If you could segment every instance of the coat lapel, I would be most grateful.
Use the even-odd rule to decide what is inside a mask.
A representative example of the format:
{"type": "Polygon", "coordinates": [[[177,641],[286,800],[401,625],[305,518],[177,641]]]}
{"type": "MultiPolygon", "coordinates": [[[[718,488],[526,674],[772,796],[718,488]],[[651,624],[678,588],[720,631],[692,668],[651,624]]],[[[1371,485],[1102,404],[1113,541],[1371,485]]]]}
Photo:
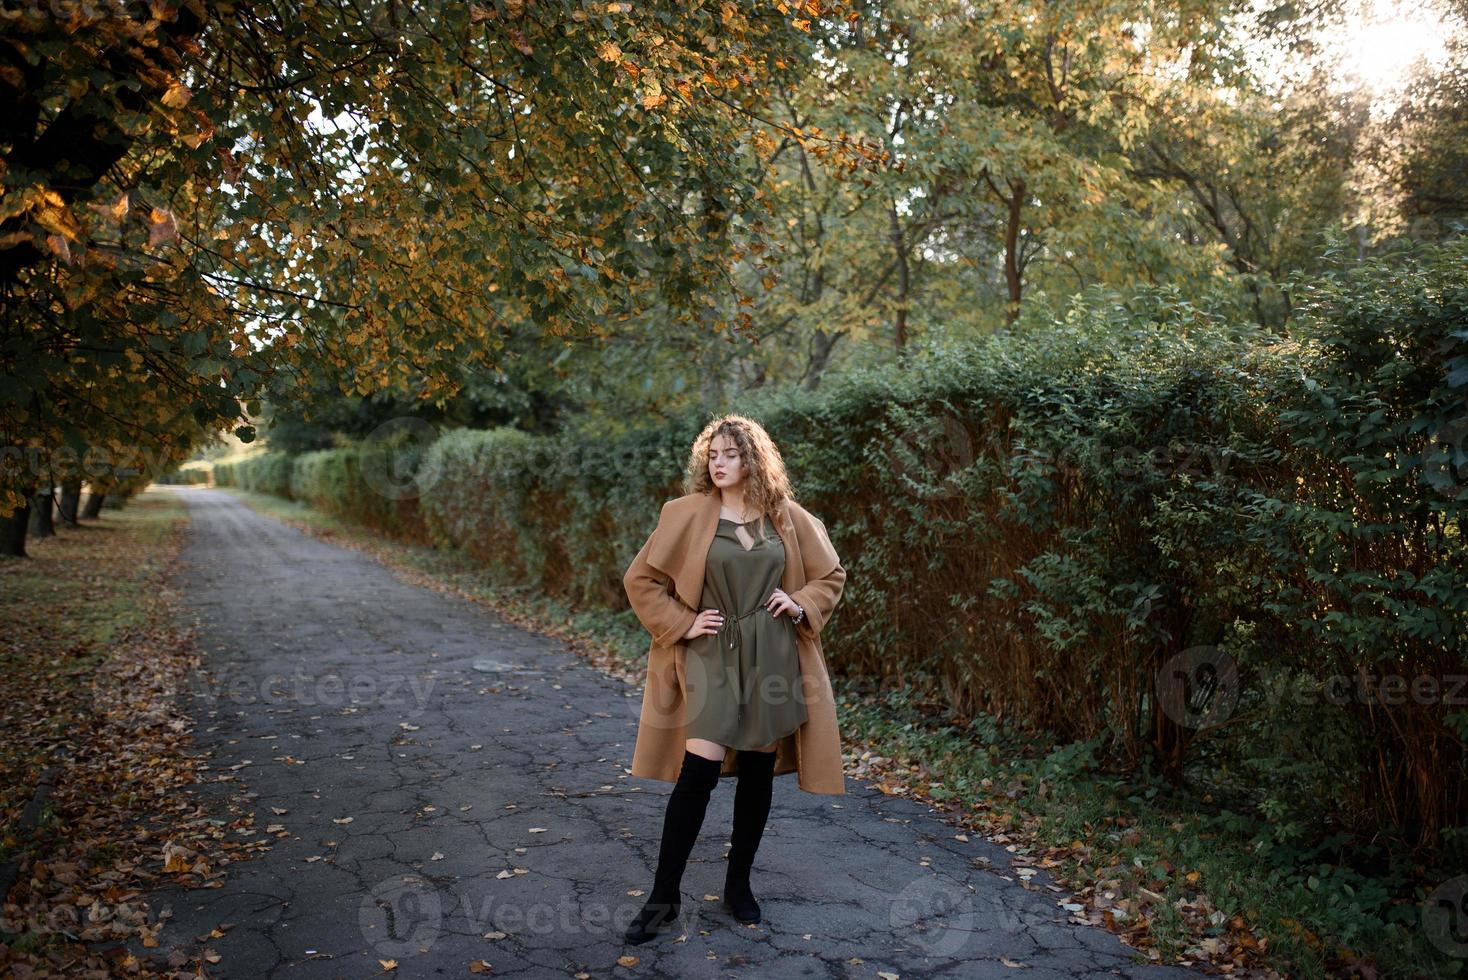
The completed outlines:
{"type": "Polygon", "coordinates": [[[701,596],[707,552],[716,531],[720,504],[718,495],[689,495],[669,502],[668,510],[653,536],[647,558],[649,565],[669,578],[679,599],[691,608],[697,609],[701,596]]]}
{"type": "MultiPolygon", "coordinates": [[[[707,553],[717,530],[721,500],[717,493],[687,495],[670,502],[670,511],[654,535],[647,556],[648,564],[668,577],[673,584],[677,597],[692,609],[698,609],[702,595],[707,553]]],[[[788,594],[806,585],[800,550],[789,513],[788,501],[781,500],[773,523],[785,549],[786,558],[781,587],[788,594]]]]}

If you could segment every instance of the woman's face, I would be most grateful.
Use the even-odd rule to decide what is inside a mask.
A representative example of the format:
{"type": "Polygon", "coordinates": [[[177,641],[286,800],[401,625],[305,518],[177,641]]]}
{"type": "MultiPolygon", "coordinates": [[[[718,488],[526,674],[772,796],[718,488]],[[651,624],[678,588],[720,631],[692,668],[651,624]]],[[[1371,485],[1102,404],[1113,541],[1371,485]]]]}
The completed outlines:
{"type": "Polygon", "coordinates": [[[733,440],[723,435],[718,435],[711,441],[708,464],[710,477],[717,488],[722,489],[736,486],[745,479],[747,472],[744,462],[738,449],[733,440]]]}

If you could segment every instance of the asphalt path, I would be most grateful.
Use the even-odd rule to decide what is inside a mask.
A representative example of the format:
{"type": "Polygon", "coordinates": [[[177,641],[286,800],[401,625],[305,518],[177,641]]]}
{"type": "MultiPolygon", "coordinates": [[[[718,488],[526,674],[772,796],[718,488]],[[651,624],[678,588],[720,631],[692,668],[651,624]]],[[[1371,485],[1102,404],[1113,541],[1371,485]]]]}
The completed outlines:
{"type": "Polygon", "coordinates": [[[508,623],[483,606],[406,583],[371,557],[312,537],[249,508],[225,490],[165,487],[186,502],[192,523],[176,578],[204,653],[204,667],[188,692],[199,751],[213,754],[200,795],[212,807],[239,793],[256,816],[240,840],[272,839],[269,849],[228,866],[221,888],[165,889],[147,897],[164,925],[152,955],[207,946],[220,957],[209,971],[217,977],[325,978],[382,975],[412,977],[466,976],[482,961],[498,977],[661,976],[1050,978],[1184,978],[1202,974],[1139,963],[1137,953],[1106,930],[1075,922],[1044,871],[1019,873],[1006,849],[974,834],[965,842],[929,808],[849,777],[844,798],[803,793],[790,775],[776,779],[772,811],[751,879],[765,917],[757,926],[738,925],[719,905],[735,785],[726,778],[716,790],[684,878],[682,926],[638,947],[620,941],[650,887],[669,784],[629,775],[641,692],[590,667],[559,642],[508,623]]]}

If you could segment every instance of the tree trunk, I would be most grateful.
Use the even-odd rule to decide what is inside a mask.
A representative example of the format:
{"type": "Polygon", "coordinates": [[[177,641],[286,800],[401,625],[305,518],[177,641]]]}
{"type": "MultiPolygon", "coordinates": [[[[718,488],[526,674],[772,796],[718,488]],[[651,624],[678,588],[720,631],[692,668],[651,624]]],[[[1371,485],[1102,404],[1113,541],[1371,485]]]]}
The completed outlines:
{"type": "Polygon", "coordinates": [[[1194,731],[1177,722],[1173,716],[1184,707],[1174,706],[1172,715],[1162,704],[1155,691],[1151,707],[1152,733],[1151,748],[1162,776],[1173,786],[1181,786],[1183,768],[1194,731]]]}
{"type": "Polygon", "coordinates": [[[835,345],[845,334],[845,330],[829,334],[818,327],[812,336],[810,363],[804,382],[804,390],[815,391],[818,387],[831,356],[835,345]]]}
{"type": "Polygon", "coordinates": [[[94,520],[99,518],[101,510],[106,494],[93,491],[89,493],[85,506],[81,515],[82,519],[89,519],[94,520]]]}
{"type": "Polygon", "coordinates": [[[79,479],[63,481],[62,486],[62,492],[59,502],[59,511],[63,522],[74,527],[78,524],[79,509],[82,481],[79,479]]]}
{"type": "Polygon", "coordinates": [[[9,517],[0,518],[0,555],[18,557],[27,557],[25,544],[30,517],[31,505],[30,497],[26,496],[24,505],[9,517]]]}
{"type": "Polygon", "coordinates": [[[907,348],[909,304],[911,285],[911,276],[909,264],[909,252],[905,234],[900,222],[895,200],[891,200],[889,207],[889,218],[891,239],[898,273],[897,313],[894,328],[895,347],[899,353],[907,348]]]}
{"type": "Polygon", "coordinates": [[[1026,185],[1022,179],[1016,182],[1006,181],[1012,192],[1006,203],[1008,207],[1008,219],[1005,232],[1005,261],[1004,265],[1008,296],[1006,311],[1006,325],[1013,325],[1019,314],[1022,290],[1022,277],[1019,265],[1018,249],[1022,210],[1026,185]]]}
{"type": "Polygon", "coordinates": [[[34,494],[31,499],[29,530],[29,536],[36,539],[43,539],[54,535],[54,492],[52,487],[43,487],[34,494]]]}

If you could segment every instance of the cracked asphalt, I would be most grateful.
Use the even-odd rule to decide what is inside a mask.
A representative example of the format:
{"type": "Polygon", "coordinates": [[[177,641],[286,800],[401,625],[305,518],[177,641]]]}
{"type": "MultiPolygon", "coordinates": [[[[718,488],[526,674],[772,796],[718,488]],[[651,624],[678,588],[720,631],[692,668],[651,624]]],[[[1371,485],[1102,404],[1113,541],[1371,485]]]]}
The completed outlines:
{"type": "Polygon", "coordinates": [[[651,976],[867,977],[1184,978],[1200,973],[1139,963],[1138,954],[1104,929],[1074,923],[1042,870],[1023,888],[1004,848],[974,835],[965,843],[927,807],[849,778],[844,798],[802,793],[791,777],[777,777],[771,815],[751,878],[765,921],[742,927],[710,899],[721,888],[735,786],[725,778],[715,792],[685,876],[682,926],[642,946],[623,946],[622,931],[645,899],[627,892],[651,887],[662,815],[671,785],[628,775],[641,693],[587,666],[561,643],[506,623],[485,607],[411,585],[359,552],[321,541],[254,511],[226,492],[204,488],[166,488],[186,502],[192,523],[177,577],[204,654],[204,670],[188,692],[198,745],[214,757],[200,793],[222,809],[227,793],[244,793],[255,814],[254,841],[278,824],[270,849],[229,866],[221,888],[162,890],[147,897],[168,918],[151,955],[198,947],[201,936],[221,958],[210,970],[215,977],[352,978],[381,974],[380,960],[397,960],[396,977],[462,976],[482,960],[500,977],[651,976]]]}

